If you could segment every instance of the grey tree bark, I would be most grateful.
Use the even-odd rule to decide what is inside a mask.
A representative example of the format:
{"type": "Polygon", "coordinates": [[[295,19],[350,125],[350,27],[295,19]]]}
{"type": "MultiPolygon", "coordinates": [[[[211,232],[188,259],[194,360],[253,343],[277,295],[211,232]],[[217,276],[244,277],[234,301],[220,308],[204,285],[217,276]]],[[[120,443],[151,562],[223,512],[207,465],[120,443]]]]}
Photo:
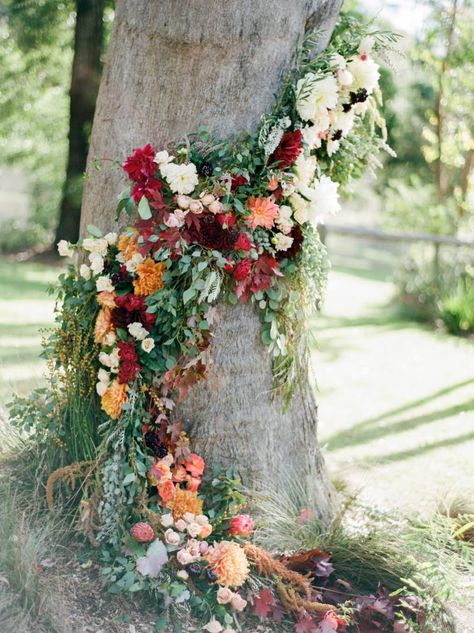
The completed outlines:
{"type": "MultiPolygon", "coordinates": [[[[124,186],[124,177],[110,160],[125,157],[135,148],[150,142],[159,148],[204,125],[224,139],[237,131],[255,129],[261,116],[270,106],[284,74],[288,69],[297,43],[310,25],[321,32],[320,49],[324,48],[333,28],[342,0],[180,0],[118,0],[114,26],[96,107],[82,208],[82,234],[89,222],[109,231],[112,227],[117,194],[124,186]],[[94,159],[102,160],[101,171],[93,170],[94,159]]],[[[236,465],[247,485],[281,481],[292,472],[305,483],[315,500],[322,519],[327,520],[332,512],[332,491],[317,442],[317,410],[309,384],[298,390],[288,410],[284,413],[281,402],[271,400],[271,359],[259,338],[259,319],[251,305],[221,307],[222,321],[216,329],[213,344],[214,363],[207,381],[197,386],[180,407],[196,449],[211,464],[236,465]]]]}

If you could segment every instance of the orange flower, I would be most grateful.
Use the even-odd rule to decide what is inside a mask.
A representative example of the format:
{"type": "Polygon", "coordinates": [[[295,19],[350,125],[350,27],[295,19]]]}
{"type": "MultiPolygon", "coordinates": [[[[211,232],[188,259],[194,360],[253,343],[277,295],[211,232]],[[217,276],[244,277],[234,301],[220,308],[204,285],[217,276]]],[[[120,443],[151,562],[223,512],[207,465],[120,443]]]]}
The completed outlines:
{"type": "Polygon", "coordinates": [[[124,256],[126,260],[130,259],[134,254],[138,252],[138,247],[137,242],[138,234],[135,230],[132,235],[128,230],[126,233],[122,233],[119,237],[117,245],[119,250],[124,256]]]}
{"type": "Polygon", "coordinates": [[[247,205],[251,211],[250,215],[245,219],[252,229],[254,229],[260,226],[269,229],[274,225],[274,219],[278,216],[279,208],[274,202],[271,197],[259,198],[251,196],[247,201],[247,205]]]}
{"type": "Polygon", "coordinates": [[[158,486],[158,492],[161,498],[168,508],[169,504],[173,499],[176,496],[177,490],[175,486],[171,480],[168,480],[159,485],[158,486]]]}
{"type": "Polygon", "coordinates": [[[269,191],[274,191],[278,188],[279,184],[279,181],[277,177],[275,176],[273,176],[268,182],[267,187],[269,191]]]}
{"type": "Polygon", "coordinates": [[[129,387],[125,384],[120,384],[118,380],[114,380],[101,398],[101,406],[110,418],[117,419],[120,415],[123,406],[128,400],[127,391],[129,387]]]}
{"type": "Polygon", "coordinates": [[[195,453],[191,453],[188,459],[183,463],[186,469],[192,477],[199,477],[203,474],[205,467],[205,462],[203,458],[195,453]]]}
{"type": "Polygon", "coordinates": [[[153,259],[147,257],[142,263],[137,266],[136,272],[138,276],[137,280],[133,282],[135,293],[137,295],[147,296],[152,294],[164,286],[162,278],[164,270],[166,266],[164,262],[155,263],[153,259]]]}
{"type": "Polygon", "coordinates": [[[176,520],[183,517],[187,512],[197,515],[201,515],[203,508],[203,501],[197,497],[197,493],[192,491],[177,488],[174,496],[166,503],[166,507],[171,510],[175,519],[176,520]]]}
{"type": "Polygon", "coordinates": [[[192,477],[188,476],[187,479],[187,490],[194,491],[192,492],[197,492],[201,483],[201,478],[197,477],[192,477]]]}
{"type": "Polygon", "coordinates": [[[230,541],[215,542],[209,550],[206,557],[212,570],[217,574],[217,581],[221,586],[230,587],[239,587],[243,585],[247,578],[249,573],[249,564],[244,551],[238,543],[230,541]]]}
{"type": "Polygon", "coordinates": [[[95,325],[94,334],[94,341],[97,343],[103,344],[107,335],[111,332],[114,332],[114,327],[112,323],[111,311],[108,307],[103,307],[98,313],[95,325]]]}
{"type": "Polygon", "coordinates": [[[101,291],[97,296],[97,301],[101,307],[105,307],[113,310],[116,306],[115,301],[115,292],[105,291],[101,291]]]}
{"type": "Polygon", "coordinates": [[[172,475],[170,467],[170,461],[165,456],[165,458],[155,462],[151,467],[148,472],[148,478],[153,486],[157,486],[167,481],[172,479],[172,475]]]}

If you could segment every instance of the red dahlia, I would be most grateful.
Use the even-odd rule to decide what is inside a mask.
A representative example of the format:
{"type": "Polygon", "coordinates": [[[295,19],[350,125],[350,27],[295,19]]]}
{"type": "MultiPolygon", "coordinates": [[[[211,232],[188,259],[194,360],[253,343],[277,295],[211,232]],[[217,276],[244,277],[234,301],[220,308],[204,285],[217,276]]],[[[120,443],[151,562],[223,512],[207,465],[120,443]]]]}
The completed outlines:
{"type": "Polygon", "coordinates": [[[300,155],[302,147],[302,133],[300,129],[293,131],[288,131],[284,133],[277,148],[270,158],[270,162],[278,162],[278,166],[281,170],[291,166],[295,162],[296,158],[300,155]]]}
{"type": "Polygon", "coordinates": [[[121,384],[127,384],[134,381],[141,370],[141,366],[137,363],[128,361],[120,364],[118,376],[118,382],[121,384]]]}
{"type": "Polygon", "coordinates": [[[133,155],[129,156],[123,164],[123,169],[133,181],[137,182],[145,180],[154,176],[157,167],[154,161],[155,155],[155,151],[149,143],[142,148],[135,149],[133,155]]]}
{"type": "Polygon", "coordinates": [[[252,263],[250,259],[245,259],[238,263],[234,268],[232,274],[236,281],[241,281],[245,280],[248,276],[250,272],[251,267],[251,263],[252,263]]]}
{"type": "Polygon", "coordinates": [[[250,239],[247,233],[241,232],[238,237],[234,245],[234,250],[240,250],[247,251],[247,252],[251,250],[252,244],[250,239]]]}
{"type": "Polygon", "coordinates": [[[132,195],[135,202],[138,203],[144,195],[149,199],[153,199],[157,191],[160,191],[162,187],[162,182],[152,177],[139,181],[136,183],[132,190],[132,195]]]}

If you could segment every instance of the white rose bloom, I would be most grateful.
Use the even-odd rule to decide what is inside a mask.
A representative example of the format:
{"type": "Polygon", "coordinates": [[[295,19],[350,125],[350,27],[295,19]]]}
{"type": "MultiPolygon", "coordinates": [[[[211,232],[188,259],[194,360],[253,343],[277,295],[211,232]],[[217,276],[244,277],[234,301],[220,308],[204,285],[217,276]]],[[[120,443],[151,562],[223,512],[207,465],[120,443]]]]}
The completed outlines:
{"type": "Polygon", "coordinates": [[[190,512],[186,512],[185,514],[184,512],[183,518],[185,521],[189,523],[194,522],[195,518],[195,514],[190,512]]]}
{"type": "Polygon", "coordinates": [[[277,225],[280,231],[285,234],[285,235],[290,233],[294,225],[292,221],[288,219],[281,219],[283,220],[277,222],[277,225]]]}
{"type": "Polygon", "coordinates": [[[182,519],[178,519],[175,524],[176,529],[177,529],[180,531],[185,531],[187,526],[186,522],[182,519]]]}
{"type": "Polygon", "coordinates": [[[193,163],[183,164],[168,163],[160,166],[161,174],[165,177],[172,191],[179,194],[188,194],[192,192],[198,183],[198,177],[196,167],[193,163]]]}
{"type": "Polygon", "coordinates": [[[187,580],[189,577],[189,575],[187,571],[183,569],[181,569],[177,572],[176,576],[183,580],[187,580]]]}
{"type": "Polygon", "coordinates": [[[142,341],[144,339],[148,336],[148,332],[143,326],[140,322],[134,322],[128,325],[128,330],[131,336],[138,340],[142,341]]]}
{"type": "Polygon", "coordinates": [[[292,214],[292,209],[289,205],[283,205],[279,207],[278,216],[276,222],[280,222],[283,220],[288,220],[291,218],[292,214]]]}
{"type": "Polygon", "coordinates": [[[86,280],[90,279],[91,275],[91,269],[86,264],[82,264],[79,270],[80,276],[86,280]]]}
{"type": "Polygon", "coordinates": [[[166,164],[174,160],[174,157],[169,155],[169,154],[166,150],[162,150],[164,151],[157,152],[153,161],[159,165],[166,164]]]}
{"type": "Polygon", "coordinates": [[[163,527],[168,528],[172,527],[174,523],[173,515],[170,512],[169,514],[165,514],[161,516],[161,520],[160,521],[163,527]]]}
{"type": "Polygon", "coordinates": [[[303,78],[298,81],[296,91],[296,108],[300,116],[304,120],[314,120],[318,113],[324,109],[331,109],[336,107],[338,99],[338,86],[335,77],[331,75],[317,75],[313,73],[308,73],[303,78]]]}
{"type": "Polygon", "coordinates": [[[150,353],[153,349],[155,347],[155,343],[153,339],[151,338],[146,338],[142,341],[141,345],[142,349],[147,353],[150,353]]]}
{"type": "Polygon", "coordinates": [[[165,531],[164,536],[165,542],[170,545],[175,546],[179,545],[180,541],[181,538],[179,534],[170,528],[165,531]]]}
{"type": "Polygon", "coordinates": [[[340,141],[338,140],[329,139],[326,147],[328,155],[331,156],[339,149],[340,145],[340,141]]]}
{"type": "Polygon", "coordinates": [[[303,194],[310,199],[309,209],[311,221],[316,224],[324,220],[326,216],[337,214],[340,210],[339,195],[338,191],[339,183],[334,182],[327,176],[323,175],[320,179],[315,181],[312,187],[307,189],[303,194]]]}
{"type": "Polygon", "coordinates": [[[293,238],[286,235],[282,233],[278,233],[271,239],[274,245],[276,250],[280,251],[284,251],[288,250],[291,246],[293,242],[293,238]]]}
{"type": "Polygon", "coordinates": [[[350,88],[354,91],[361,89],[366,89],[369,95],[372,93],[378,82],[380,75],[378,70],[379,66],[371,58],[367,57],[364,59],[357,57],[349,62],[348,69],[353,76],[353,83],[350,88]]]}
{"type": "Polygon", "coordinates": [[[330,64],[331,68],[340,69],[344,69],[346,66],[346,60],[343,56],[338,53],[335,53],[331,56],[330,60],[330,64]]]}
{"type": "Polygon", "coordinates": [[[94,275],[98,275],[103,271],[104,267],[104,261],[103,256],[96,252],[93,252],[89,255],[90,267],[94,275]]]}
{"type": "Polygon", "coordinates": [[[209,522],[209,518],[205,515],[199,515],[195,517],[195,522],[201,526],[207,525],[209,522]]]}
{"type": "Polygon", "coordinates": [[[113,232],[108,232],[104,237],[104,238],[110,246],[111,245],[115,244],[117,241],[117,237],[118,239],[117,233],[113,232]]]}
{"type": "Polygon", "coordinates": [[[203,630],[208,632],[209,633],[222,633],[224,629],[222,625],[216,620],[213,618],[214,619],[210,620],[208,624],[203,627],[203,630]]]}
{"type": "Polygon", "coordinates": [[[300,154],[296,160],[293,166],[293,170],[296,175],[296,179],[295,184],[299,187],[308,185],[314,177],[316,166],[316,158],[312,156],[306,159],[303,154],[300,154]]]}
{"type": "Polygon", "coordinates": [[[71,247],[70,243],[65,240],[60,240],[57,245],[58,252],[60,256],[65,257],[72,257],[74,254],[74,249],[72,248],[71,247]]]}
{"type": "Polygon", "coordinates": [[[99,292],[106,291],[112,292],[114,291],[114,287],[109,276],[105,275],[97,278],[96,283],[96,287],[99,292]]]}
{"type": "MultiPolygon", "coordinates": [[[[303,138],[305,143],[312,149],[317,149],[321,147],[321,141],[320,132],[316,126],[307,126],[302,129],[303,138]]],[[[329,124],[329,117],[328,119],[328,126],[329,124]]]]}
{"type": "Polygon", "coordinates": [[[108,241],[104,238],[85,238],[83,241],[83,248],[88,251],[92,253],[98,253],[103,256],[105,256],[107,252],[108,246],[108,241]]]}
{"type": "Polygon", "coordinates": [[[105,369],[101,368],[98,371],[98,380],[103,383],[108,384],[110,383],[110,374],[105,369]]]}
{"type": "Polygon", "coordinates": [[[371,36],[365,36],[361,41],[360,45],[358,50],[360,55],[369,55],[371,52],[375,43],[375,39],[371,36]]]}
{"type": "Polygon", "coordinates": [[[114,332],[109,332],[105,337],[105,338],[104,342],[106,346],[110,346],[114,345],[117,339],[117,338],[114,332]]]}
{"type": "Polygon", "coordinates": [[[96,385],[96,390],[97,394],[101,397],[104,395],[108,388],[108,386],[106,383],[98,381],[96,385]]]}
{"type": "Polygon", "coordinates": [[[308,219],[308,203],[302,196],[297,193],[291,194],[290,201],[294,209],[294,213],[293,215],[296,221],[301,224],[305,223],[308,219]]]}
{"type": "Polygon", "coordinates": [[[202,526],[200,525],[196,522],[191,522],[193,523],[188,524],[187,529],[188,534],[192,537],[195,538],[200,534],[202,526]]]}
{"type": "Polygon", "coordinates": [[[191,205],[192,200],[193,199],[188,196],[184,195],[178,195],[176,200],[178,205],[181,209],[185,210],[189,209],[190,203],[191,205]]]}
{"type": "Polygon", "coordinates": [[[134,253],[130,259],[126,261],[125,266],[126,270],[130,273],[134,273],[139,265],[144,261],[144,256],[139,253],[134,253]]]}
{"type": "Polygon", "coordinates": [[[112,363],[112,361],[110,357],[110,355],[105,352],[100,352],[99,355],[99,362],[107,367],[111,367],[112,363]]]}
{"type": "Polygon", "coordinates": [[[119,354],[119,350],[117,346],[109,355],[111,371],[115,373],[119,372],[118,371],[120,361],[119,354]]]}
{"type": "Polygon", "coordinates": [[[339,85],[343,88],[348,88],[353,82],[353,77],[352,73],[348,70],[346,69],[342,69],[337,71],[337,78],[339,85]]]}

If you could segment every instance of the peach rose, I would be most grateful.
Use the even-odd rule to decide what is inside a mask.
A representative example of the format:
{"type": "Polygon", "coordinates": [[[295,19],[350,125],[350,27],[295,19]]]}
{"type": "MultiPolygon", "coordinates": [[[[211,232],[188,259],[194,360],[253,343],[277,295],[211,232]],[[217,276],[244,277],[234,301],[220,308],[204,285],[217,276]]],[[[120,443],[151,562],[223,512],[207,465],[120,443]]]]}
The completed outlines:
{"type": "Polygon", "coordinates": [[[208,523],[202,526],[201,525],[201,529],[199,535],[200,538],[205,539],[210,536],[211,532],[212,534],[213,529],[211,524],[208,523]]]}
{"type": "Polygon", "coordinates": [[[217,593],[217,602],[222,605],[230,603],[233,598],[235,594],[227,587],[220,587],[217,593]]]}
{"type": "Polygon", "coordinates": [[[240,596],[238,593],[234,594],[231,600],[231,606],[234,610],[239,611],[243,611],[247,605],[247,601],[240,596]]]}

